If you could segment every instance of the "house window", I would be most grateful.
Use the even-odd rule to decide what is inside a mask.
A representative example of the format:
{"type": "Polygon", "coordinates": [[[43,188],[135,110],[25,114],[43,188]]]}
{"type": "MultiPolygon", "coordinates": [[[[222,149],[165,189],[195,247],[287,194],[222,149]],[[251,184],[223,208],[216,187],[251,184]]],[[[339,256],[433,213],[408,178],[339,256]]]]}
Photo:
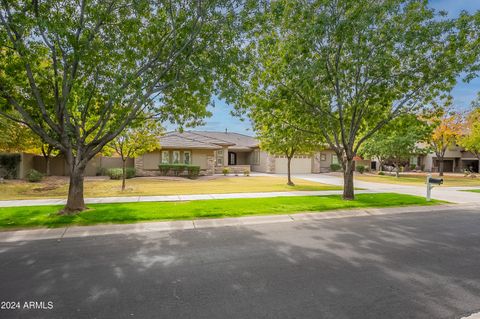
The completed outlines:
{"type": "Polygon", "coordinates": [[[260,151],[257,149],[256,148],[253,152],[252,159],[252,164],[255,165],[259,165],[260,163],[260,151]]]}
{"type": "Polygon", "coordinates": [[[223,150],[218,150],[217,152],[217,156],[223,156],[223,150]]]}
{"type": "Polygon", "coordinates": [[[326,161],[326,154],[322,153],[321,153],[320,158],[321,161],[326,161]]]}
{"type": "Polygon", "coordinates": [[[172,162],[173,164],[177,164],[180,163],[180,151],[173,151],[172,154],[172,162]]]}
{"type": "Polygon", "coordinates": [[[189,165],[190,163],[191,165],[191,152],[189,151],[184,151],[183,155],[184,163],[185,164],[189,165]]]}
{"type": "Polygon", "coordinates": [[[169,162],[169,151],[162,151],[162,163],[164,164],[168,164],[169,162]]]}
{"type": "Polygon", "coordinates": [[[339,163],[337,155],[333,155],[332,153],[332,164],[339,164],[339,163]]]}
{"type": "Polygon", "coordinates": [[[219,166],[223,166],[223,158],[222,157],[218,157],[217,160],[217,165],[219,166]]]}

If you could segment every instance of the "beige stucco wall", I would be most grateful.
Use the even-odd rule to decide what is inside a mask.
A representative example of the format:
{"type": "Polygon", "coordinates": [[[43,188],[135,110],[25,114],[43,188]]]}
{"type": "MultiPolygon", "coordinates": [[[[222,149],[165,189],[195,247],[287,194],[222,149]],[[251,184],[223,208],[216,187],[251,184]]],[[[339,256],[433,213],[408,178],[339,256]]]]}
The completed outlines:
{"type": "MultiPolygon", "coordinates": [[[[292,158],[291,163],[291,174],[303,174],[312,172],[312,159],[310,156],[306,157],[301,156],[292,158]]],[[[276,157],[275,160],[275,173],[282,174],[286,174],[288,171],[288,159],[285,157],[276,157]]]]}
{"type": "Polygon", "coordinates": [[[208,164],[207,159],[208,156],[214,156],[214,151],[212,150],[193,150],[192,153],[192,164],[195,165],[200,166],[201,169],[207,169],[208,164]]]}
{"type": "Polygon", "coordinates": [[[22,153],[21,155],[21,159],[20,166],[18,172],[18,177],[22,179],[26,177],[26,175],[30,170],[34,168],[34,160],[33,160],[35,156],[34,154],[22,153]]]}
{"type": "Polygon", "coordinates": [[[336,155],[334,151],[332,150],[324,150],[320,152],[319,152],[317,157],[319,162],[320,172],[330,172],[330,166],[332,163],[332,156],[336,155]],[[322,155],[324,155],[323,159],[322,161],[322,155]]]}
{"type": "Polygon", "coordinates": [[[158,167],[161,162],[161,151],[156,151],[147,153],[142,156],[143,162],[143,169],[146,170],[158,170],[158,167]]]}
{"type": "Polygon", "coordinates": [[[260,150],[260,154],[259,158],[260,158],[259,164],[253,165],[251,165],[252,171],[257,172],[267,172],[267,168],[268,156],[267,152],[261,151],[260,150]]]}

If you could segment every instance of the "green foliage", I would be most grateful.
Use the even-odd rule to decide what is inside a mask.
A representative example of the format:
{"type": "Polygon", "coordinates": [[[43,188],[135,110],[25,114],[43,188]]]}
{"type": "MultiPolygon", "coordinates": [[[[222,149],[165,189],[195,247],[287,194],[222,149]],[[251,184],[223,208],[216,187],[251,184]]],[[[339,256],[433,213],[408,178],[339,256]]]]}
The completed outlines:
{"type": "MultiPolygon", "coordinates": [[[[405,113],[413,113],[430,107],[432,101],[451,89],[464,66],[456,57],[458,51],[457,30],[455,23],[428,7],[428,1],[406,0],[382,1],[360,0],[356,1],[346,0],[331,1],[317,0],[303,2],[292,0],[269,1],[259,11],[251,32],[254,44],[244,48],[252,58],[252,64],[239,71],[238,89],[231,98],[238,110],[262,107],[265,114],[272,114],[278,117],[280,122],[301,130],[304,136],[313,135],[321,136],[329,148],[342,155],[347,172],[351,172],[351,165],[361,146],[379,130],[393,119],[405,113]],[[269,103],[255,105],[259,99],[269,103]]],[[[353,175],[348,175],[345,198],[353,199],[353,175]]]]}
{"type": "Polygon", "coordinates": [[[330,166],[330,170],[334,172],[336,172],[340,170],[341,168],[342,167],[338,164],[331,164],[330,166]]]}
{"type": "MultiPolygon", "coordinates": [[[[0,116],[0,132],[2,132],[0,135],[0,152],[15,153],[25,152],[30,153],[39,153],[38,147],[41,143],[39,137],[32,132],[26,125],[7,119],[6,117],[0,116]]],[[[18,114],[14,112],[10,112],[7,114],[14,116],[18,116],[18,114]]],[[[1,102],[0,104],[0,111],[1,109],[1,102]]]]}
{"type": "Polygon", "coordinates": [[[229,174],[230,172],[229,168],[225,167],[222,169],[222,174],[225,176],[229,174]]]}
{"type": "Polygon", "coordinates": [[[37,171],[37,170],[32,169],[27,173],[26,177],[29,182],[40,182],[43,178],[43,174],[37,171]]]}
{"type": "Polygon", "coordinates": [[[415,170],[417,166],[416,164],[410,164],[410,170],[415,170]]]}
{"type": "Polygon", "coordinates": [[[463,147],[468,151],[472,153],[480,159],[480,107],[476,107],[468,114],[466,125],[467,129],[464,135],[458,140],[458,144],[463,147]]]}
{"type": "Polygon", "coordinates": [[[13,179],[17,178],[19,166],[21,161],[21,155],[19,154],[0,154],[0,168],[3,172],[1,177],[2,177],[6,179],[13,179]]]}
{"type": "Polygon", "coordinates": [[[246,169],[243,171],[243,175],[246,176],[250,176],[250,171],[246,169]]]}
{"type": "MultiPolygon", "coordinates": [[[[118,180],[122,179],[123,175],[123,171],[122,168],[110,168],[105,170],[106,175],[110,177],[111,179],[118,180]]],[[[127,167],[125,173],[126,171],[126,178],[129,179],[135,177],[135,169],[131,167],[127,167]]]]}
{"type": "Polygon", "coordinates": [[[419,147],[419,143],[427,141],[432,131],[432,127],[422,120],[418,119],[416,115],[404,115],[394,120],[380,130],[366,142],[358,152],[363,156],[369,158],[376,158],[380,161],[380,165],[384,165],[386,161],[391,161],[397,163],[408,160],[411,156],[419,154],[426,154],[430,149],[423,147],[419,147]]]}
{"type": "Polygon", "coordinates": [[[381,171],[380,171],[376,174],[379,175],[384,176],[385,174],[385,172],[381,171]]]}
{"type": "Polygon", "coordinates": [[[356,171],[361,174],[363,174],[364,173],[366,169],[364,165],[356,165],[356,171]]]}
{"type": "Polygon", "coordinates": [[[160,164],[159,166],[160,174],[166,176],[170,174],[172,174],[175,176],[179,176],[187,174],[188,177],[193,178],[199,177],[198,176],[200,171],[200,166],[191,165],[183,164],[160,164]]]}
{"type": "MultiPolygon", "coordinates": [[[[209,113],[207,109],[217,85],[233,65],[238,46],[233,44],[238,35],[238,16],[243,9],[234,8],[229,1],[212,0],[160,1],[147,0],[89,1],[58,0],[40,1],[2,1],[0,8],[0,108],[3,115],[13,109],[17,112],[16,119],[25,122],[42,140],[63,153],[76,177],[83,174],[87,161],[100,152],[113,139],[145,113],[150,114],[159,122],[171,122],[184,126],[200,124],[209,113]]],[[[67,202],[67,210],[72,212],[84,209],[83,197],[77,183],[71,183],[76,190],[67,202]]]]}

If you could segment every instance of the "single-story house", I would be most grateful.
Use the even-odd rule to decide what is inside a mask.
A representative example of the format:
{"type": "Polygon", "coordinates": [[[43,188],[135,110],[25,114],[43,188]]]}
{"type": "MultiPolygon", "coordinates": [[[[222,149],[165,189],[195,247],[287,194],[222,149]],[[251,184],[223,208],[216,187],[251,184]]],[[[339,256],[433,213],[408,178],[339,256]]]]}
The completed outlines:
{"type": "MultiPolygon", "coordinates": [[[[135,166],[137,175],[146,176],[158,174],[159,164],[164,163],[174,164],[179,163],[196,165],[200,166],[202,173],[208,175],[217,174],[222,172],[224,168],[228,168],[230,172],[240,174],[246,171],[269,173],[287,173],[287,160],[286,156],[271,154],[261,149],[258,140],[250,136],[232,132],[190,131],[170,132],[159,138],[161,148],[135,158],[135,166]]],[[[296,174],[329,172],[331,164],[339,163],[336,154],[331,150],[322,150],[311,154],[294,156],[291,163],[291,172],[296,174]]],[[[370,167],[370,162],[356,157],[356,163],[370,167]]]]}

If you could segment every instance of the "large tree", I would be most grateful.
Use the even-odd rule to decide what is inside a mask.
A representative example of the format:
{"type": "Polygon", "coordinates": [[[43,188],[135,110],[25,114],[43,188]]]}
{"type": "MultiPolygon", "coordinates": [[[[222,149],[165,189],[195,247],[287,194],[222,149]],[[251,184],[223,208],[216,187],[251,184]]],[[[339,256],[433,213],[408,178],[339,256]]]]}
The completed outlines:
{"type": "Polygon", "coordinates": [[[362,144],[393,119],[401,115],[416,111],[452,87],[461,68],[461,62],[455,58],[458,44],[457,30],[454,21],[445,18],[428,8],[426,1],[406,0],[388,0],[384,1],[368,0],[316,0],[305,2],[282,0],[265,5],[259,14],[252,32],[252,41],[246,47],[254,62],[234,92],[232,100],[239,108],[249,108],[251,99],[243,97],[250,95],[259,96],[274,101],[287,98],[294,102],[286,105],[271,103],[272,109],[289,110],[295,123],[301,123],[297,128],[307,133],[322,136],[331,149],[335,151],[342,165],[344,173],[344,199],[354,199],[353,173],[354,158],[362,144]]]}
{"type": "Polygon", "coordinates": [[[399,168],[401,163],[409,160],[411,156],[425,153],[429,150],[421,146],[426,142],[431,132],[431,127],[424,121],[419,118],[414,114],[409,114],[398,117],[385,126],[363,144],[359,151],[364,157],[375,158],[379,160],[381,170],[386,161],[392,161],[396,167],[396,176],[399,177],[399,168]]]}
{"type": "Polygon", "coordinates": [[[93,1],[89,0],[20,0],[16,1],[0,0],[0,109],[3,115],[27,126],[45,142],[64,154],[70,168],[70,182],[67,203],[62,213],[74,213],[85,209],[83,190],[84,173],[87,163],[139,115],[147,110],[155,112],[159,121],[168,120],[184,125],[198,123],[207,113],[206,106],[210,101],[216,76],[232,43],[234,28],[221,27],[234,22],[235,9],[230,1],[202,0],[181,1],[141,0],[136,1],[120,0],[93,1]],[[8,109],[15,109],[20,116],[9,116],[8,109]]]}

